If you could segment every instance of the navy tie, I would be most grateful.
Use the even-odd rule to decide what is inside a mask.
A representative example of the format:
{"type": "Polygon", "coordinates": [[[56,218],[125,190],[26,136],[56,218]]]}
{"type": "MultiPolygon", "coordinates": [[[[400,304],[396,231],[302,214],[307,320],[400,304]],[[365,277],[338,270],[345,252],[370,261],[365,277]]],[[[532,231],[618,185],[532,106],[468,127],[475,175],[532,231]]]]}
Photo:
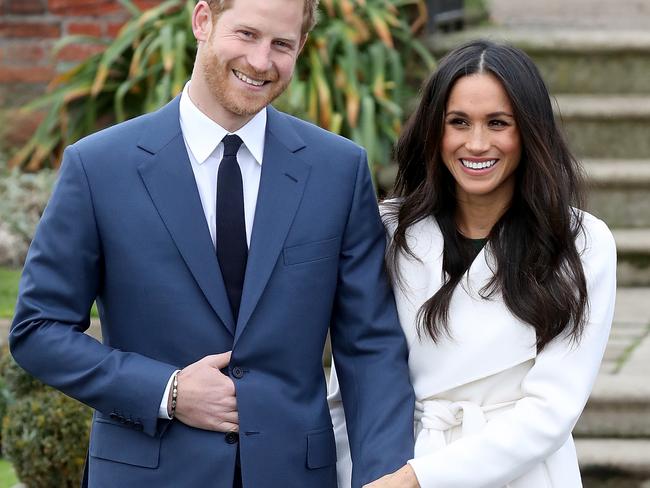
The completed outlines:
{"type": "Polygon", "coordinates": [[[216,223],[216,246],[218,261],[235,321],[237,321],[243,286],[248,252],[245,222],[242,177],[236,155],[243,141],[236,135],[228,135],[223,138],[224,148],[224,154],[218,169],[217,184],[216,223]]]}

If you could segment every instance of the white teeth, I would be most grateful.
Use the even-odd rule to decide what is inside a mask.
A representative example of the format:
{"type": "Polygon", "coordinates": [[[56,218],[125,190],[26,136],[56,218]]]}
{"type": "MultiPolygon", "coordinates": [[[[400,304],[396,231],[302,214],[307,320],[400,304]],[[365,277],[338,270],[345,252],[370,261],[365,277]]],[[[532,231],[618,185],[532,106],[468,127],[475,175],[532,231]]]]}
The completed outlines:
{"type": "Polygon", "coordinates": [[[239,71],[233,70],[233,72],[237,78],[246,83],[255,86],[259,86],[257,87],[264,85],[265,81],[263,80],[255,80],[248,77],[239,71]]]}
{"type": "Polygon", "coordinates": [[[497,161],[496,159],[480,162],[475,162],[462,159],[461,160],[462,164],[467,168],[476,170],[485,169],[493,166],[497,161]]]}

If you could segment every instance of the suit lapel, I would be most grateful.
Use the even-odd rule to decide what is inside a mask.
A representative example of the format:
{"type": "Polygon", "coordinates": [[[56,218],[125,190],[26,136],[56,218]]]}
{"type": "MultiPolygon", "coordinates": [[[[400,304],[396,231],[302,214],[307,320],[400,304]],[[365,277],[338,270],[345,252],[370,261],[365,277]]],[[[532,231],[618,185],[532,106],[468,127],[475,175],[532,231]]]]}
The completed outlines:
{"type": "Polygon", "coordinates": [[[295,153],[306,146],[292,126],[288,117],[269,106],[262,171],[242,298],[236,331],[235,343],[242,334],[261,296],[275,266],[285,241],[288,232],[301,200],[311,167],[295,153]]]}
{"type": "Polygon", "coordinates": [[[152,156],[140,165],[138,170],[152,200],[182,257],[211,306],[228,329],[234,334],[234,321],[226,293],[216,255],[205,219],[196,183],[182,135],[179,120],[179,97],[159,111],[151,115],[152,119],[151,129],[137,145],[152,156]]]}

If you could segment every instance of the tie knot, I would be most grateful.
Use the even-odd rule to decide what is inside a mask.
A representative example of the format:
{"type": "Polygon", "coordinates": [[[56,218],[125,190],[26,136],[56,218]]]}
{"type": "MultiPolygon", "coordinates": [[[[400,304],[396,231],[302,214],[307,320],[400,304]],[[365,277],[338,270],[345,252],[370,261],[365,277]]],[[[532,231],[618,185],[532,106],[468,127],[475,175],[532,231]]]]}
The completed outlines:
{"type": "Polygon", "coordinates": [[[232,134],[225,136],[222,141],[224,145],[224,152],[223,157],[231,156],[236,156],[237,153],[240,147],[243,142],[239,136],[232,134]]]}

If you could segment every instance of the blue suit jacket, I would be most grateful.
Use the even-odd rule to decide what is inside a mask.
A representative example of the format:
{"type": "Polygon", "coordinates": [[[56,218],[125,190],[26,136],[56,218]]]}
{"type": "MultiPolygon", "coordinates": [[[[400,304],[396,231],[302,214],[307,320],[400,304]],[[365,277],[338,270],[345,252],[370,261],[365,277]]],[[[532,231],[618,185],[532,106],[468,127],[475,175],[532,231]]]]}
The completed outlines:
{"type": "Polygon", "coordinates": [[[37,231],[26,262],[9,343],[16,361],[32,374],[95,409],[89,449],[89,481],[91,487],[231,487],[238,444],[229,444],[224,434],[191,428],[179,422],[157,420],[158,408],[170,373],[210,354],[233,350],[229,373],[235,383],[240,422],[239,444],[244,485],[256,488],[335,488],[335,447],[321,358],[329,328],[346,411],[355,468],[354,487],[394,470],[413,455],[413,392],[408,378],[406,346],[383,267],[385,240],[363,148],[269,107],[263,167],[239,318],[234,322],[180,128],[178,98],[160,110],[94,134],[66,149],[59,180],[37,231]],[[103,343],[83,333],[89,326],[89,310],[96,299],[101,320],[103,343]]]}

